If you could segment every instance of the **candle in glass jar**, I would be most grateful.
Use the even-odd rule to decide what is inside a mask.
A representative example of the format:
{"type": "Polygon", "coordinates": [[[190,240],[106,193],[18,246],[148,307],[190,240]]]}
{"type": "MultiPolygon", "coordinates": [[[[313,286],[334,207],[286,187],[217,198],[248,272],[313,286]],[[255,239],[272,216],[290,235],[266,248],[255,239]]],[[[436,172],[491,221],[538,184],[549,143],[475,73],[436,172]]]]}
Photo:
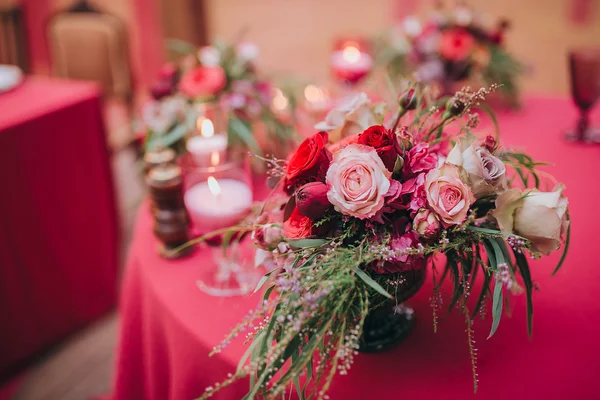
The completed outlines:
{"type": "Polygon", "coordinates": [[[227,136],[223,133],[215,134],[213,122],[209,119],[204,117],[199,117],[197,121],[197,127],[200,134],[190,137],[186,143],[186,148],[189,153],[191,153],[197,164],[202,166],[209,165],[213,165],[210,160],[214,158],[213,154],[220,154],[225,152],[227,148],[227,136]]]}
{"type": "Polygon", "coordinates": [[[218,182],[214,177],[210,176],[207,181],[196,184],[189,188],[186,192],[184,197],[185,203],[196,230],[203,232],[207,232],[235,225],[241,221],[247,214],[252,204],[252,192],[250,187],[246,183],[233,179],[220,179],[218,182]]]}
{"type": "Polygon", "coordinates": [[[342,50],[334,51],[331,56],[331,65],[335,74],[340,78],[355,83],[367,74],[370,70],[373,64],[373,59],[369,54],[361,51],[354,45],[350,44],[345,46],[342,50]]]}

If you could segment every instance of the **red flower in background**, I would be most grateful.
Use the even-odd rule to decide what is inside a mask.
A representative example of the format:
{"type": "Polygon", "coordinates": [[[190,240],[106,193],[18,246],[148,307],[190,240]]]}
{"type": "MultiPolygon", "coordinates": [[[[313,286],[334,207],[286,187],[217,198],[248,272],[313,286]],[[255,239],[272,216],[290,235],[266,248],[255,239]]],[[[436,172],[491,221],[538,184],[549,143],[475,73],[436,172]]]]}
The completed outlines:
{"type": "Polygon", "coordinates": [[[225,87],[226,83],[226,77],[225,73],[221,67],[209,67],[199,66],[186,71],[181,78],[179,85],[179,90],[185,95],[193,98],[200,97],[208,97],[213,96],[225,87]]]}
{"type": "Polygon", "coordinates": [[[296,206],[292,212],[289,218],[284,223],[284,236],[289,239],[300,239],[310,237],[313,233],[313,227],[311,219],[307,217],[302,215],[296,206]]]}
{"type": "Polygon", "coordinates": [[[328,135],[326,132],[319,132],[303,141],[295,152],[291,156],[288,162],[284,183],[284,190],[289,194],[293,193],[299,186],[309,182],[319,181],[323,181],[332,158],[331,152],[327,149],[328,135]]]}
{"type": "Polygon", "coordinates": [[[377,125],[375,126],[371,126],[358,136],[358,143],[375,148],[379,156],[388,170],[392,172],[398,155],[395,143],[395,137],[390,130],[381,125],[377,125]]]}
{"type": "Polygon", "coordinates": [[[159,100],[165,97],[172,95],[175,91],[177,86],[177,82],[179,73],[178,67],[172,63],[168,63],[163,65],[159,71],[159,76],[157,81],[153,83],[150,89],[151,95],[155,100],[159,100]]]}
{"type": "Polygon", "coordinates": [[[463,29],[450,29],[443,31],[440,43],[440,53],[442,57],[450,61],[464,61],[471,53],[475,45],[475,40],[470,33],[463,29]]]}

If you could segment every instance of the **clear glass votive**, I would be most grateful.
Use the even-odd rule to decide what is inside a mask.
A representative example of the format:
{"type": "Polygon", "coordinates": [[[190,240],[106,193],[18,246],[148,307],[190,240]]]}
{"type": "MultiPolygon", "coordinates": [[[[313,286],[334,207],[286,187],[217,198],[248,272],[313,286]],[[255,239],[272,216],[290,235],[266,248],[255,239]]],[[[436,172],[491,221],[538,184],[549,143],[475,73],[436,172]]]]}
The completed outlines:
{"type": "Polygon", "coordinates": [[[211,249],[213,262],[210,267],[203,270],[197,283],[200,289],[213,296],[228,297],[247,294],[252,291],[262,275],[254,268],[251,255],[244,252],[240,247],[240,242],[247,235],[239,234],[228,234],[226,228],[237,226],[249,215],[253,202],[253,192],[251,175],[248,162],[240,157],[228,153],[226,159],[207,167],[197,165],[193,156],[186,154],[181,160],[184,173],[184,201],[192,226],[191,230],[194,237],[215,233],[205,242],[211,249]],[[223,245],[224,239],[229,238],[229,244],[223,245]]]}

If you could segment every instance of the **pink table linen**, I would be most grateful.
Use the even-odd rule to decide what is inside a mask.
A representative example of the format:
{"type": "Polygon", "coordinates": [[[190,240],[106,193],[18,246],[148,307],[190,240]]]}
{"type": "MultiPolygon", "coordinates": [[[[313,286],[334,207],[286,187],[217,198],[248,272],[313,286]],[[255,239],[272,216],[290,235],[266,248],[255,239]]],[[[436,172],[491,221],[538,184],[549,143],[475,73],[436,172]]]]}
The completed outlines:
{"type": "Polygon", "coordinates": [[[98,87],[92,83],[62,81],[43,78],[27,78],[23,85],[7,93],[0,94],[0,348],[0,380],[16,372],[31,359],[112,308],[116,301],[118,250],[118,227],[111,174],[103,124],[101,96],[98,87]]]}

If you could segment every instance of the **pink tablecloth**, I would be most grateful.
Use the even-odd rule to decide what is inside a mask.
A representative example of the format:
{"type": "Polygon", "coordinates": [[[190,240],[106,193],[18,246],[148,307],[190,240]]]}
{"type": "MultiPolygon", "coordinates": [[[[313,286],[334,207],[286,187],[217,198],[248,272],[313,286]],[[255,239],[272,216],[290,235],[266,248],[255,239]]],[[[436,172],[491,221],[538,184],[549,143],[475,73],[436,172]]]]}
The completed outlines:
{"type": "MultiPolygon", "coordinates": [[[[504,318],[495,336],[486,341],[491,321],[476,320],[474,325],[479,353],[480,393],[474,398],[464,320],[455,313],[444,317],[438,333],[433,335],[429,300],[432,285],[428,282],[411,302],[418,316],[416,329],[404,343],[387,353],[359,355],[349,375],[336,378],[330,394],[332,399],[499,399],[535,399],[555,400],[600,398],[597,382],[600,326],[600,263],[597,258],[597,231],[600,221],[598,209],[600,157],[600,147],[564,143],[561,130],[572,125],[577,114],[567,99],[529,98],[521,112],[499,114],[504,144],[522,146],[537,159],[556,162],[551,172],[566,185],[571,202],[573,228],[571,253],[563,270],[552,280],[550,274],[558,255],[532,263],[532,269],[541,289],[535,296],[534,338],[530,341],[526,334],[525,299],[523,295],[514,301],[512,318],[504,318]]],[[[257,303],[258,297],[228,299],[212,298],[198,291],[195,282],[201,270],[207,267],[206,254],[199,252],[187,260],[172,262],[161,260],[156,254],[148,208],[145,204],[140,211],[126,273],[120,306],[122,321],[114,397],[118,400],[141,399],[192,399],[234,370],[244,346],[238,341],[217,357],[209,358],[208,353],[249,308],[257,303]]],[[[221,393],[216,399],[239,400],[248,388],[243,382],[221,393]]],[[[593,120],[600,123],[600,113],[596,112],[593,120]]]]}
{"type": "Polygon", "coordinates": [[[43,78],[28,78],[24,84],[8,93],[0,94],[0,363],[0,380],[15,371],[32,357],[111,308],[116,302],[118,229],[111,174],[103,125],[100,92],[95,84],[51,80],[43,78]]]}

